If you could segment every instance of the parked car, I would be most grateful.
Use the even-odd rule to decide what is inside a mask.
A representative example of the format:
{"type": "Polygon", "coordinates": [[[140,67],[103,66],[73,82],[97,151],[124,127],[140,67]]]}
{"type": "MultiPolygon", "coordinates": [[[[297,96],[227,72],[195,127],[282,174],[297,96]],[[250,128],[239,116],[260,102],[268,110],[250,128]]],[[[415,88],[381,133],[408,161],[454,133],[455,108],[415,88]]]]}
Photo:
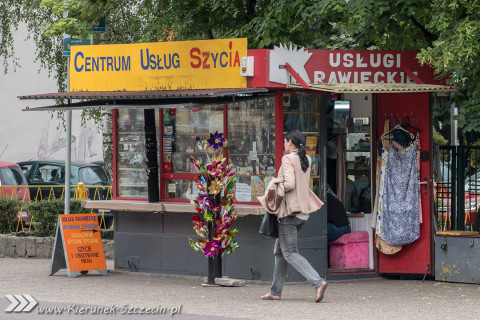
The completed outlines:
{"type": "MultiPolygon", "coordinates": [[[[18,164],[25,175],[28,184],[35,187],[30,187],[30,196],[32,200],[39,198],[39,186],[42,199],[48,198],[52,196],[52,186],[59,186],[53,188],[53,195],[57,198],[62,197],[63,190],[62,186],[65,186],[65,161],[61,160],[37,160],[33,161],[27,161],[19,162],[18,164]]],[[[72,162],[71,167],[70,185],[76,185],[81,181],[87,187],[89,200],[105,200],[107,196],[111,197],[111,191],[109,194],[109,187],[111,187],[111,183],[101,166],[92,163],[72,162]],[[97,187],[99,192],[96,192],[97,187]]],[[[110,212],[105,212],[104,216],[106,221],[107,229],[113,221],[113,214],[110,212]]],[[[70,188],[70,197],[74,196],[74,188],[70,188]]]]}
{"type": "MultiPolygon", "coordinates": [[[[22,171],[18,165],[13,163],[4,162],[0,162],[0,197],[10,197],[14,196],[26,203],[30,202],[30,194],[27,186],[28,184],[26,179],[22,171]]],[[[22,209],[21,217],[24,222],[28,222],[31,220],[31,216],[28,211],[22,209]]]]}
{"type": "Polygon", "coordinates": [[[478,172],[469,176],[465,179],[465,189],[466,191],[470,191],[471,193],[480,194],[480,172],[478,172]]]}
{"type": "Polygon", "coordinates": [[[111,178],[108,170],[104,162],[105,161],[94,161],[90,163],[96,164],[102,167],[103,171],[104,169],[105,174],[110,182],[110,185],[112,180],[111,178]]]}

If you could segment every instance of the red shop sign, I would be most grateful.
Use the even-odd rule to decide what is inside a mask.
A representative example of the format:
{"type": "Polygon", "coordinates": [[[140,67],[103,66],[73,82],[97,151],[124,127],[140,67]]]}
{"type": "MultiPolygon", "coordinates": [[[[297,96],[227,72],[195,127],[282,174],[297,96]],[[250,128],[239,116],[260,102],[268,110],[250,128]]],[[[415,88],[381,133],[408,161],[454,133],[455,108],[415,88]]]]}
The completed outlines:
{"type": "Polygon", "coordinates": [[[441,84],[441,80],[435,79],[434,71],[430,66],[420,64],[417,58],[418,51],[384,51],[362,50],[308,50],[282,47],[270,51],[270,64],[269,81],[278,83],[287,84],[288,77],[284,68],[285,63],[289,63],[298,74],[308,83],[416,83],[407,75],[413,73],[425,83],[434,84],[441,84]]]}

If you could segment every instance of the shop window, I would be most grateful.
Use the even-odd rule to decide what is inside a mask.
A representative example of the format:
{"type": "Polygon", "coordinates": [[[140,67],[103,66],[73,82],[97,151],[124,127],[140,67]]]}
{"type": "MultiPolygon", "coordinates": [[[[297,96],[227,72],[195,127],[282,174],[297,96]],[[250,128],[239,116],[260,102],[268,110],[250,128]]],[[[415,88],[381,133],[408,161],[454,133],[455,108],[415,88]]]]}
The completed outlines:
{"type": "MultiPolygon", "coordinates": [[[[119,109],[117,115],[117,177],[118,183],[117,193],[119,197],[134,198],[148,198],[147,178],[145,159],[145,142],[144,119],[144,111],[141,109],[119,109]]],[[[158,112],[155,117],[158,119],[158,112]]]]}
{"type": "Polygon", "coordinates": [[[208,138],[210,133],[219,132],[224,133],[224,104],[187,108],[168,109],[163,111],[163,173],[168,174],[179,179],[163,179],[163,199],[190,199],[196,193],[191,188],[196,189],[192,182],[195,172],[190,160],[191,156],[198,160],[207,162],[207,157],[204,152],[197,149],[196,144],[195,137],[198,136],[202,139],[208,138]],[[185,180],[184,174],[187,174],[189,180],[185,180]]]}
{"type": "Polygon", "coordinates": [[[257,196],[263,195],[265,188],[270,180],[275,174],[275,97],[268,97],[257,99],[237,102],[228,104],[227,110],[228,118],[228,156],[230,161],[233,165],[238,177],[235,192],[237,201],[242,202],[257,202],[257,196]]]}
{"type": "Polygon", "coordinates": [[[274,115],[275,103],[275,97],[258,98],[227,104],[204,106],[196,108],[185,108],[165,110],[163,114],[163,159],[162,178],[163,190],[162,199],[172,199],[191,200],[198,194],[198,190],[192,181],[196,173],[190,162],[190,156],[207,163],[207,157],[203,151],[197,149],[195,145],[195,137],[205,138],[215,131],[225,132],[224,119],[226,113],[228,118],[226,135],[229,144],[225,155],[233,165],[238,177],[235,192],[238,202],[257,202],[257,196],[264,194],[265,186],[275,174],[275,119],[274,115]]]}
{"type": "Polygon", "coordinates": [[[320,186],[320,172],[319,168],[320,164],[319,150],[320,136],[320,119],[321,95],[311,94],[284,94],[283,100],[284,116],[284,125],[283,127],[284,133],[296,129],[300,130],[304,134],[305,138],[304,144],[306,148],[306,153],[312,158],[312,164],[310,184],[310,188],[318,195],[320,186]]]}

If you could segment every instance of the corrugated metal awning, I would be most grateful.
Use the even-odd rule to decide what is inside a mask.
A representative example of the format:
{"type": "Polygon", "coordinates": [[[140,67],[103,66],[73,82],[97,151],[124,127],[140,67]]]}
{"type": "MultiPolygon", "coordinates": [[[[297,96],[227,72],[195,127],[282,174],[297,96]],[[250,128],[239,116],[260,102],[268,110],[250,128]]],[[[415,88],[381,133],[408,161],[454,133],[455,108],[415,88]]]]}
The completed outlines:
{"type": "Polygon", "coordinates": [[[17,97],[22,100],[33,100],[46,99],[63,100],[62,103],[50,106],[30,108],[28,107],[23,111],[42,111],[88,109],[101,108],[108,109],[131,108],[174,108],[226,102],[230,102],[236,99],[241,99],[251,97],[255,95],[267,93],[269,89],[263,88],[235,88],[233,89],[219,89],[175,90],[147,91],[121,91],[99,92],[69,92],[38,94],[19,96],[17,97]],[[83,101],[69,104],[64,102],[66,100],[83,100],[83,101]]]}
{"type": "Polygon", "coordinates": [[[95,92],[91,91],[51,93],[27,95],[23,96],[18,96],[18,98],[22,100],[43,99],[95,99],[99,100],[104,99],[149,99],[172,98],[205,98],[229,96],[243,94],[247,94],[263,92],[267,92],[268,90],[264,88],[235,88],[231,89],[200,89],[178,90],[167,90],[145,91],[101,91],[95,92]]]}
{"type": "MultiPolygon", "coordinates": [[[[453,86],[429,84],[405,83],[322,83],[320,84],[308,84],[310,90],[314,90],[327,92],[344,93],[404,93],[427,92],[450,91],[456,91],[453,86]]],[[[289,84],[286,88],[299,89],[305,89],[299,84],[289,84]]]]}

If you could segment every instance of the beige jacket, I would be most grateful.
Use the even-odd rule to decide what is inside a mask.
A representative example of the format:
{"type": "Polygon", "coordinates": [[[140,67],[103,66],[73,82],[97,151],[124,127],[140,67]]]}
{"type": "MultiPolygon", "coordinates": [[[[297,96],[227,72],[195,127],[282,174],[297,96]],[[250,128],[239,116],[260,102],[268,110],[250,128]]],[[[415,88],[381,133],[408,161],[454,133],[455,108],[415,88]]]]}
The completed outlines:
{"type": "Polygon", "coordinates": [[[278,177],[270,181],[264,196],[257,197],[264,208],[269,212],[277,215],[279,219],[284,217],[301,213],[308,214],[318,210],[323,206],[323,202],[317,197],[309,187],[310,174],[311,168],[311,158],[307,156],[310,165],[306,172],[302,171],[300,160],[296,153],[294,152],[283,156],[282,165],[278,173],[278,177]]]}

